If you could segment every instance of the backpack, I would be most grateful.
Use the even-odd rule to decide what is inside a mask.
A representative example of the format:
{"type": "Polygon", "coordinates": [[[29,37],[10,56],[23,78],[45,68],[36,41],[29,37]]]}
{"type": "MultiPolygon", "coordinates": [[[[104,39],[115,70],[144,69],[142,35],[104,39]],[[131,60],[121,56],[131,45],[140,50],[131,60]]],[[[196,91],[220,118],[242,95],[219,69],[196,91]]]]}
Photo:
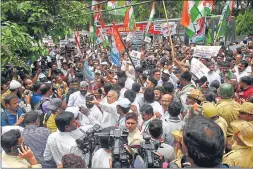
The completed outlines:
{"type": "Polygon", "coordinates": [[[46,98],[47,99],[40,100],[34,107],[34,111],[36,111],[40,116],[44,114],[44,112],[42,108],[43,103],[47,102],[45,101],[50,101],[50,99],[46,98]]]}
{"type": "Polygon", "coordinates": [[[45,101],[50,101],[50,99],[46,98],[47,99],[39,100],[41,101],[37,103],[34,107],[34,111],[38,113],[39,114],[40,122],[40,126],[43,126],[44,112],[42,108],[43,103],[47,102],[45,101]]]}

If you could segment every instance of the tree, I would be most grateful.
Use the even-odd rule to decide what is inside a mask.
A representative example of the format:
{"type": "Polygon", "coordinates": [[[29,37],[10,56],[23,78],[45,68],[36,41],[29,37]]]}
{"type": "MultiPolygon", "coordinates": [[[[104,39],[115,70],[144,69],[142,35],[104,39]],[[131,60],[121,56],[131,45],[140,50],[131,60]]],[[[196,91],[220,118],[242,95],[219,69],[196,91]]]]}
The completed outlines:
{"type": "Polygon", "coordinates": [[[236,24],[236,31],[238,35],[247,35],[253,32],[253,10],[252,10],[249,9],[244,12],[239,13],[238,17],[237,15],[236,24]]]}
{"type": "Polygon", "coordinates": [[[89,15],[85,14],[89,12],[86,7],[85,9],[86,4],[84,2],[59,0],[41,0],[37,1],[3,1],[1,4],[1,21],[2,28],[1,38],[2,42],[1,49],[1,62],[3,66],[8,62],[12,62],[16,65],[23,66],[30,60],[34,60],[40,56],[46,54],[44,46],[41,41],[46,36],[51,36],[55,42],[76,30],[88,29],[89,15]]]}

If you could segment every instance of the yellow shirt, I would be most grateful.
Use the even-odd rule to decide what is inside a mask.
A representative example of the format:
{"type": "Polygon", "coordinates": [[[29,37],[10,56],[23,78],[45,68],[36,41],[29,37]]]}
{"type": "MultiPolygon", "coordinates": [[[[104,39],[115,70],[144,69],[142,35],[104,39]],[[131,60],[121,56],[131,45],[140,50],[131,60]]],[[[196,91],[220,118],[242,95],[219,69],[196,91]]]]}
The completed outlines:
{"type": "Polygon", "coordinates": [[[225,119],[220,116],[219,117],[219,118],[215,120],[215,123],[219,125],[222,130],[224,134],[224,139],[226,139],[226,137],[228,125],[225,119]]]}
{"type": "Polygon", "coordinates": [[[223,156],[223,163],[227,164],[231,166],[233,166],[245,168],[253,168],[253,149],[252,147],[242,146],[236,145],[234,150],[231,151],[223,156]]]}
{"type": "Polygon", "coordinates": [[[46,126],[49,130],[50,128],[51,133],[56,132],[57,128],[57,127],[55,123],[55,119],[56,115],[55,114],[51,114],[47,121],[46,122],[44,117],[44,122],[43,122],[46,126]]]}
{"type": "Polygon", "coordinates": [[[134,145],[140,145],[141,133],[137,127],[133,132],[129,132],[128,135],[128,144],[129,146],[134,145]]]}
{"type": "Polygon", "coordinates": [[[225,119],[228,125],[227,132],[227,137],[229,137],[233,136],[233,132],[232,128],[230,124],[231,122],[238,119],[240,104],[231,99],[221,99],[217,104],[217,109],[218,115],[225,119]]]}
{"type": "Polygon", "coordinates": [[[41,164],[32,165],[27,162],[29,161],[26,161],[26,160],[19,157],[20,156],[15,156],[9,155],[3,152],[2,155],[3,164],[4,162],[8,167],[9,168],[42,168],[41,164]]]}
{"type": "MultiPolygon", "coordinates": [[[[12,91],[8,90],[3,94],[2,94],[1,98],[1,102],[2,106],[6,107],[5,106],[5,105],[4,101],[7,96],[11,94],[11,92],[12,91]]],[[[4,109],[4,108],[3,107],[3,109],[4,109]]]]}

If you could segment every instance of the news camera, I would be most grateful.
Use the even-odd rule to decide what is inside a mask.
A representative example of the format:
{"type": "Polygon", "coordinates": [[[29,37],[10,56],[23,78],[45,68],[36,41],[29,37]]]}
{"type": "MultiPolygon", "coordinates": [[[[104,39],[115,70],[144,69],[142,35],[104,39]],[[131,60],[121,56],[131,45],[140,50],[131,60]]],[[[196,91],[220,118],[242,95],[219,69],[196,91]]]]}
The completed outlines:
{"type": "Polygon", "coordinates": [[[111,130],[109,131],[111,132],[103,133],[95,133],[96,136],[101,137],[108,137],[108,142],[110,146],[112,149],[112,168],[129,168],[131,163],[132,155],[128,152],[127,151],[124,146],[125,145],[127,144],[128,131],[126,129],[120,128],[116,128],[111,130]]]}
{"type": "Polygon", "coordinates": [[[162,165],[164,161],[163,157],[161,160],[161,157],[155,153],[160,146],[161,144],[161,142],[156,140],[151,140],[151,136],[149,134],[145,133],[143,134],[144,142],[143,140],[140,144],[140,148],[138,148],[138,153],[142,158],[144,161],[144,167],[147,168],[162,168],[162,165]]]}
{"type": "Polygon", "coordinates": [[[91,128],[86,131],[83,136],[78,139],[76,139],[77,147],[82,150],[83,154],[90,153],[92,154],[94,151],[97,145],[99,145],[99,141],[96,136],[95,138],[95,133],[99,131],[101,127],[101,126],[97,124],[95,125],[91,128]]]}

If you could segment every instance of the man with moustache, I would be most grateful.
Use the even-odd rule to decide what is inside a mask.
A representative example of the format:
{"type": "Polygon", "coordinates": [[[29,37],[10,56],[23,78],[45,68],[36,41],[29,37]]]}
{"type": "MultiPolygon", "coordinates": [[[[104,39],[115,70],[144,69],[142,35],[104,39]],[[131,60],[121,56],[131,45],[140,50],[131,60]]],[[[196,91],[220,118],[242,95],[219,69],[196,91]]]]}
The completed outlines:
{"type": "Polygon", "coordinates": [[[238,71],[234,74],[237,76],[237,80],[240,81],[240,77],[241,78],[245,76],[248,76],[248,73],[246,69],[247,69],[248,65],[247,61],[243,60],[241,60],[238,66],[238,71]]]}
{"type": "Polygon", "coordinates": [[[90,94],[87,92],[88,88],[88,82],[86,81],[81,81],[79,85],[79,87],[80,91],[77,91],[73,93],[69,96],[68,105],[67,103],[68,107],[79,106],[77,107],[86,106],[86,99],[85,97],[90,94]]]}
{"type": "Polygon", "coordinates": [[[162,119],[162,120],[168,116],[169,116],[168,109],[169,104],[172,102],[173,98],[173,96],[169,94],[164,94],[161,99],[161,103],[163,110],[163,114],[164,114],[161,119],[162,119]]]}
{"type": "Polygon", "coordinates": [[[253,85],[251,81],[252,81],[250,77],[251,76],[245,76],[241,78],[239,84],[239,85],[241,92],[239,93],[239,97],[246,100],[251,96],[253,95],[253,85]]]}

